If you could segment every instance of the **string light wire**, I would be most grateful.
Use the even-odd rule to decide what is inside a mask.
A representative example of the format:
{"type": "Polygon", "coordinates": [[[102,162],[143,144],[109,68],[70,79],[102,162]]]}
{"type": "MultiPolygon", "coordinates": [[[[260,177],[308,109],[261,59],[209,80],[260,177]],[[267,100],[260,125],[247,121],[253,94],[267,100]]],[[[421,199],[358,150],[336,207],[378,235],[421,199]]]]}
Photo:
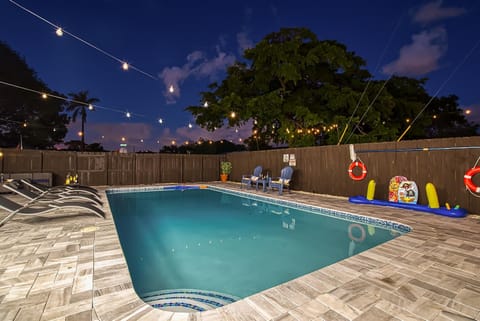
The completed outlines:
{"type": "Polygon", "coordinates": [[[88,41],[87,41],[57,25],[29,9],[21,5],[13,0],[9,0],[10,2],[26,12],[30,14],[44,22],[52,26],[58,30],[60,29],[63,33],[68,35],[86,45],[96,50],[114,60],[118,62],[123,66],[127,63],[128,69],[132,69],[142,74],[155,80],[158,80],[158,78],[144,71],[125,61],[102,49],[88,41]]]}
{"type": "MultiPolygon", "coordinates": [[[[403,13],[397,22],[388,39],[379,58],[376,67],[375,65],[374,73],[376,73],[380,67],[380,65],[393,39],[393,37],[397,31],[400,25],[400,23],[403,17],[403,13]]],[[[372,78],[370,78],[359,99],[356,106],[349,119],[336,145],[340,145],[346,133],[353,118],[359,107],[360,103],[365,95],[368,88],[372,81],[372,78]]],[[[347,140],[352,136],[355,129],[357,128],[361,121],[365,116],[371,106],[371,104],[364,113],[361,118],[361,119],[353,129],[347,140]]],[[[392,77],[391,74],[387,81],[392,77]]],[[[380,91],[377,95],[377,98],[380,93],[380,91]]],[[[383,88],[379,91],[383,90],[383,88]]]]}
{"type": "Polygon", "coordinates": [[[69,102],[74,102],[89,107],[90,105],[94,107],[95,108],[106,110],[123,114],[129,113],[131,115],[135,115],[141,117],[145,117],[144,115],[130,112],[127,112],[124,110],[117,109],[98,105],[96,104],[91,104],[80,101],[74,100],[64,97],[52,94],[39,91],[14,84],[0,80],[0,84],[1,84],[19,89],[41,95],[46,95],[46,96],[62,100],[69,102]]]}
{"type": "Polygon", "coordinates": [[[420,111],[409,125],[405,130],[399,137],[396,142],[400,142],[407,133],[411,128],[414,123],[426,109],[430,104],[438,95],[443,88],[447,83],[460,68],[468,59],[473,53],[480,44],[480,38],[476,43],[464,57],[463,59],[450,74],[427,103],[420,111]]]}

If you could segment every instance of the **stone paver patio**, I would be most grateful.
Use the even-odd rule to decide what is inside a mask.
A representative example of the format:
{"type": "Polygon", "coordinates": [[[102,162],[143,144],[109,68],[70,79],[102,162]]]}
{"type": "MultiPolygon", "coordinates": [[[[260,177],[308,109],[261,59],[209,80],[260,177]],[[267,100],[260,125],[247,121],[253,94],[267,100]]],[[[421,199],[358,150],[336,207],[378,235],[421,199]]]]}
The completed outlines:
{"type": "MultiPolygon", "coordinates": [[[[133,288],[128,270],[117,235],[103,187],[101,192],[107,217],[105,221],[90,214],[70,211],[30,217],[17,216],[0,228],[0,320],[6,321],[69,320],[166,320],[245,321],[279,320],[286,321],[331,320],[480,320],[480,219],[474,215],[458,219],[392,208],[350,204],[346,198],[298,192],[286,193],[282,196],[270,192],[269,196],[396,221],[411,226],[413,231],[374,248],[314,272],[220,308],[206,312],[188,313],[171,312],[154,309],[138,298],[133,288]]],[[[209,184],[238,190],[240,185],[231,183],[224,184],[216,183],[209,184]]],[[[0,209],[0,220],[9,213],[0,209]]],[[[15,196],[6,196],[18,202],[24,201],[15,196]]],[[[252,190],[251,193],[266,194],[252,190]]]]}

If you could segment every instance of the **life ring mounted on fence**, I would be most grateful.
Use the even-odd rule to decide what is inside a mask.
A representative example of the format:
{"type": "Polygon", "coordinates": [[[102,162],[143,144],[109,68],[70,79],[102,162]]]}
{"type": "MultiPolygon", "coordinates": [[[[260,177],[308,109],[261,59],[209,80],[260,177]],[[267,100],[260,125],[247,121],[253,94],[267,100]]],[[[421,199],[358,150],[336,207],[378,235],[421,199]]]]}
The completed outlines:
{"type": "Polygon", "coordinates": [[[356,160],[357,161],[353,161],[350,165],[348,171],[350,178],[356,181],[358,181],[362,180],[366,177],[367,173],[367,169],[364,163],[360,161],[356,160]],[[355,168],[358,167],[361,169],[361,174],[359,175],[358,176],[353,173],[354,168],[355,168]]]}
{"type": "Polygon", "coordinates": [[[480,193],[480,187],[476,186],[473,182],[472,179],[476,174],[480,173],[480,167],[475,167],[468,170],[467,171],[464,176],[464,183],[465,185],[471,192],[476,193],[480,193]]]}

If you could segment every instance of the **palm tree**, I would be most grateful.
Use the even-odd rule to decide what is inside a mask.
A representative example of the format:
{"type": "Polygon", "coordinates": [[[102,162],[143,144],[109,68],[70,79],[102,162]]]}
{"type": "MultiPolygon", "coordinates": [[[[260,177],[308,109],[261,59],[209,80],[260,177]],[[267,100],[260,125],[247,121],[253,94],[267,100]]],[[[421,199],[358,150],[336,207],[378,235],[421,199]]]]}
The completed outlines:
{"type": "Polygon", "coordinates": [[[70,100],[66,108],[67,111],[72,112],[71,118],[73,122],[76,122],[77,116],[80,115],[81,117],[81,151],[85,151],[85,124],[87,116],[87,110],[89,106],[93,106],[94,103],[99,102],[99,99],[95,98],[88,98],[88,91],[81,91],[77,93],[69,93],[70,100]]]}

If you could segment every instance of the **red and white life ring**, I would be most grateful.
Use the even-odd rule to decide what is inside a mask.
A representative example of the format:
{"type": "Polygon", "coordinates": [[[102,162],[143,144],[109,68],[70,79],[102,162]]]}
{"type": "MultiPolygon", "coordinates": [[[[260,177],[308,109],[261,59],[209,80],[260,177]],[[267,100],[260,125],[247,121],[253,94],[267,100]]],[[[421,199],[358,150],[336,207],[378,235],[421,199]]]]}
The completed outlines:
{"type": "Polygon", "coordinates": [[[480,173],[480,167],[475,167],[468,170],[467,171],[464,176],[464,183],[467,188],[472,192],[476,193],[480,193],[480,187],[476,186],[472,181],[473,176],[474,176],[479,173],[480,173]]]}
{"type": "Polygon", "coordinates": [[[366,176],[367,174],[367,170],[365,165],[360,161],[355,161],[350,164],[348,171],[350,178],[356,181],[358,181],[363,180],[366,176]],[[359,167],[361,170],[361,174],[359,175],[358,176],[353,173],[353,169],[357,167],[359,167]]]}
{"type": "Polygon", "coordinates": [[[348,228],[348,232],[349,238],[353,241],[358,242],[356,243],[362,242],[365,240],[366,234],[365,230],[362,225],[355,223],[351,224],[350,224],[348,228]],[[358,237],[353,235],[353,229],[354,227],[359,229],[361,234],[358,237]]]}

